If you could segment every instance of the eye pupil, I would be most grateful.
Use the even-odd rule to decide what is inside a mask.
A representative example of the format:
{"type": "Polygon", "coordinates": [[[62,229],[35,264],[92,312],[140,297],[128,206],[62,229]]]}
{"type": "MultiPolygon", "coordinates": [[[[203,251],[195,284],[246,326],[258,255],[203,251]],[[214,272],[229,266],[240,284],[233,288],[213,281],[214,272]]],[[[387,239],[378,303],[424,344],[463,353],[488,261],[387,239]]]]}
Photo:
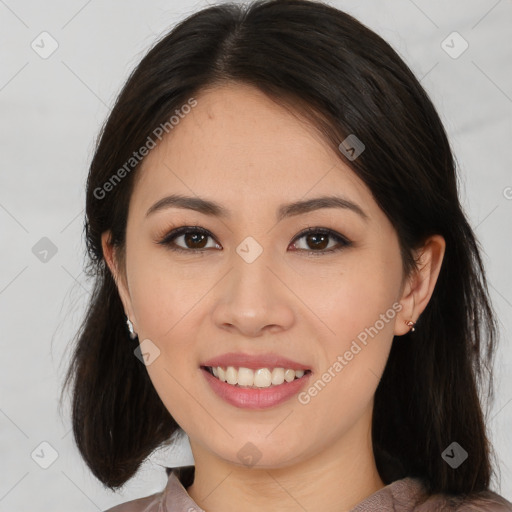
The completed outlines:
{"type": "Polygon", "coordinates": [[[201,242],[203,242],[206,240],[207,236],[203,234],[197,233],[188,233],[184,235],[185,242],[187,246],[193,245],[189,248],[195,249],[199,249],[203,248],[205,244],[201,245],[201,242]],[[199,246],[196,245],[199,243],[199,246]]]}
{"type": "Polygon", "coordinates": [[[329,242],[325,243],[329,239],[328,235],[322,234],[309,234],[311,235],[307,235],[307,242],[311,247],[322,250],[326,248],[329,242]],[[323,239],[322,240],[319,244],[318,241],[319,239],[323,239]]]}

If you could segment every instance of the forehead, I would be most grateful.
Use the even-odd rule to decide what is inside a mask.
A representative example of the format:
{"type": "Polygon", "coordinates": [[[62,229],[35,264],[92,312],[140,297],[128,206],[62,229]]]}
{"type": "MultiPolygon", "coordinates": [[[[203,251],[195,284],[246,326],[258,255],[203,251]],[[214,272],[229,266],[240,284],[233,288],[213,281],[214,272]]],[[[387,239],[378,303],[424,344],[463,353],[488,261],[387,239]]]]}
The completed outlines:
{"type": "Polygon", "coordinates": [[[179,121],[157,147],[148,154],[139,170],[133,200],[140,207],[148,206],[166,194],[178,192],[205,197],[214,197],[217,201],[232,203],[234,208],[251,209],[256,213],[264,206],[329,194],[341,194],[360,204],[371,215],[376,206],[367,187],[331,148],[314,127],[305,120],[273,101],[255,87],[239,84],[230,84],[206,90],[195,96],[196,105],[180,116],[179,121]]]}

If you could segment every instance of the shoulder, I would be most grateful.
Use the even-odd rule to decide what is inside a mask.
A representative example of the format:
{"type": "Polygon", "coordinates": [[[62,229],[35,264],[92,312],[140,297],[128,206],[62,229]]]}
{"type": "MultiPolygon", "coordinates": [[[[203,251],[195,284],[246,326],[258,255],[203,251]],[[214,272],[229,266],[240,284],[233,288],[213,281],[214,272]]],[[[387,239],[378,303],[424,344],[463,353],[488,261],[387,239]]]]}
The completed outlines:
{"type": "MultiPolygon", "coordinates": [[[[392,503],[389,509],[399,512],[512,512],[512,503],[493,491],[488,490],[467,495],[433,494],[428,494],[424,483],[421,479],[408,477],[394,482],[381,490],[381,494],[386,490],[391,497],[392,503]]],[[[383,510],[387,507],[380,507],[379,510],[383,510]]],[[[361,512],[367,509],[363,508],[361,512]]]]}
{"type": "Polygon", "coordinates": [[[512,503],[496,493],[492,491],[483,491],[471,497],[466,498],[457,510],[457,512],[467,511],[482,512],[486,511],[491,512],[512,512],[512,503]]]}
{"type": "Polygon", "coordinates": [[[492,491],[483,491],[472,495],[462,497],[460,496],[435,495],[431,496],[419,506],[415,510],[415,512],[429,512],[433,511],[446,512],[512,512],[512,503],[496,493],[492,491]]]}
{"type": "Polygon", "coordinates": [[[161,505],[162,504],[163,492],[159,492],[152,495],[122,503],[106,510],[102,512],[159,512],[162,510],[161,505]]]}
{"type": "Polygon", "coordinates": [[[168,477],[167,482],[163,490],[148,496],[140,498],[117,505],[102,512],[153,512],[188,511],[192,509],[198,511],[203,511],[189,496],[183,484],[187,485],[187,475],[190,476],[191,472],[191,468],[187,466],[182,468],[177,468],[167,471],[168,477]]]}

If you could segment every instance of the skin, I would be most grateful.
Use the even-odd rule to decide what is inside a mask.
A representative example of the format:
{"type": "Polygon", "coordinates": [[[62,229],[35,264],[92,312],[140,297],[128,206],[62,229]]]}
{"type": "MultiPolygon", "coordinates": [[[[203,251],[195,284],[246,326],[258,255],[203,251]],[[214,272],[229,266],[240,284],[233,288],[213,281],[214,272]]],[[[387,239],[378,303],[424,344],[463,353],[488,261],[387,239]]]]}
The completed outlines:
{"type": "Polygon", "coordinates": [[[417,253],[422,259],[418,272],[408,277],[403,275],[397,235],[389,220],[376,204],[366,186],[311,126],[249,85],[228,84],[197,94],[197,105],[143,161],[130,202],[127,229],[125,265],[120,264],[105,232],[102,239],[105,258],[115,277],[124,308],[141,340],[150,339],[161,353],[146,369],[166,408],[188,435],[196,466],[195,482],[187,490],[200,507],[212,512],[234,512],[242,502],[246,511],[277,510],[339,511],[349,509],[384,486],[376,468],[371,439],[371,422],[374,393],[383,372],[393,339],[411,330],[404,321],[418,319],[432,295],[444,254],[445,240],[439,235],[432,236],[417,253]],[[227,404],[211,390],[199,367],[207,359],[228,352],[262,353],[271,351],[308,365],[316,379],[347,351],[360,332],[376,322],[395,303],[402,308],[326,386],[304,406],[295,397],[268,410],[245,410],[227,404]],[[325,208],[276,221],[276,211],[282,204],[335,193],[357,203],[368,215],[367,221],[349,209],[325,208]],[[187,209],[170,208],[145,216],[147,209],[171,192],[215,200],[231,212],[232,218],[221,219],[187,209]],[[183,248],[205,247],[202,253],[178,253],[155,243],[176,227],[198,225],[212,234],[200,244],[181,235],[173,241],[183,248]],[[319,249],[307,237],[295,238],[306,227],[328,228],[349,239],[353,244],[335,252],[311,256],[306,252],[340,246],[332,237],[319,249]],[[249,235],[264,249],[260,256],[249,264],[237,254],[236,247],[249,235]],[[257,447],[261,457],[253,467],[245,466],[236,454],[248,441],[257,447]]]}

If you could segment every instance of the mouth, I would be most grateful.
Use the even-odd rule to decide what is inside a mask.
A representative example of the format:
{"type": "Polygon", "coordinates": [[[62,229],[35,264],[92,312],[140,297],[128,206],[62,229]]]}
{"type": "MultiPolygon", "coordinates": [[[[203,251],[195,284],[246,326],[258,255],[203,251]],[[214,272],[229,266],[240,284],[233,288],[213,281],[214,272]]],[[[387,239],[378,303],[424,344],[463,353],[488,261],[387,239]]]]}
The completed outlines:
{"type": "Polygon", "coordinates": [[[201,366],[202,370],[207,372],[218,380],[234,387],[258,389],[270,388],[301,379],[312,372],[308,369],[301,369],[297,370],[279,367],[275,368],[264,368],[254,369],[243,367],[239,367],[229,366],[225,367],[219,366],[201,366]]]}

